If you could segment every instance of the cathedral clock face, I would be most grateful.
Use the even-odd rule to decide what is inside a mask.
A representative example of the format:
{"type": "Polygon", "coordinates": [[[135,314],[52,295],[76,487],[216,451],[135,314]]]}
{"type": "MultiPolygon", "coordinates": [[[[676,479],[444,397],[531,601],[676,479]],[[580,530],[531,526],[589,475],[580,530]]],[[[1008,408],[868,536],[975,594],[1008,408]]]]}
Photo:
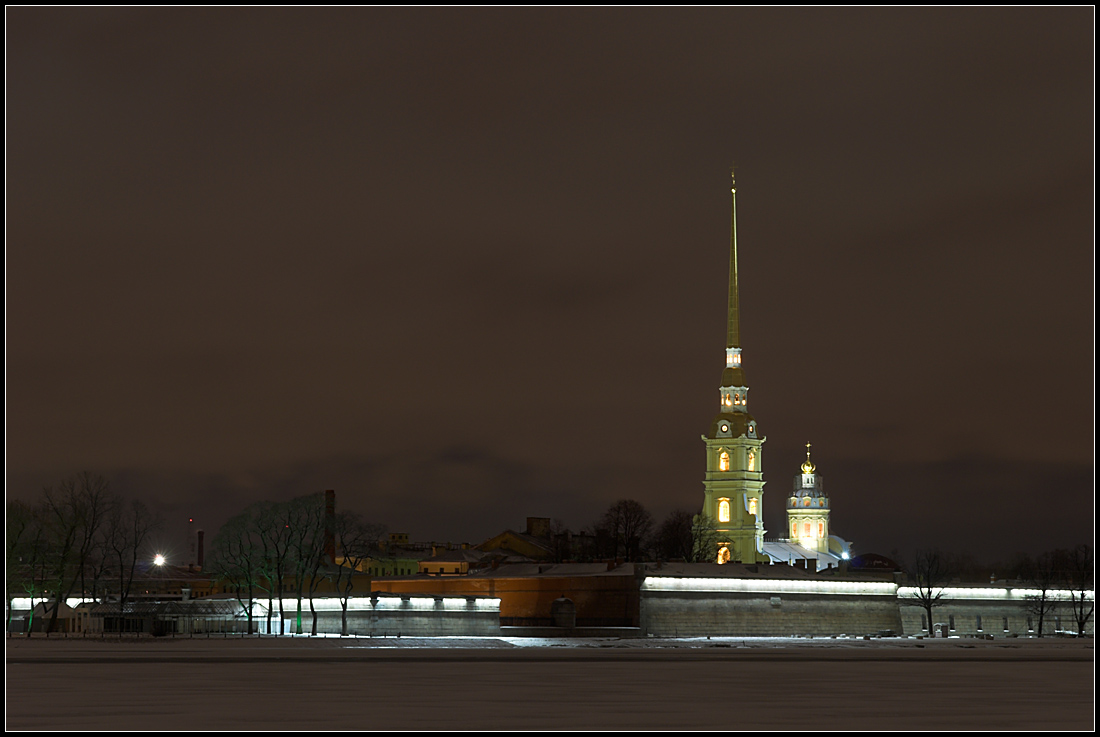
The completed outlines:
{"type": "Polygon", "coordinates": [[[728,432],[729,430],[729,425],[723,423],[720,427],[721,432],[728,432]]]}

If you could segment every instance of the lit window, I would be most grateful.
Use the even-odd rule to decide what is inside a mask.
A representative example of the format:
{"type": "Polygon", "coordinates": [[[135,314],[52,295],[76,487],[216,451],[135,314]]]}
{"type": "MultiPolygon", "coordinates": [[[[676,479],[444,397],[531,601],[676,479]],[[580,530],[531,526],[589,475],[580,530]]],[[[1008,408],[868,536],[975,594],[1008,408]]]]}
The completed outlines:
{"type": "Polygon", "coordinates": [[[823,539],[824,535],[824,522],[818,522],[818,537],[823,539]]]}
{"type": "Polygon", "coordinates": [[[723,399],[723,403],[727,406],[731,405],[731,401],[730,394],[726,393],[723,399]]]}
{"type": "Polygon", "coordinates": [[[803,501],[803,506],[806,507],[810,507],[811,505],[811,500],[809,497],[805,497],[803,501]]]}
{"type": "Polygon", "coordinates": [[[748,457],[748,471],[755,471],[755,454],[754,450],[750,449],[748,457]]]}
{"type": "Polygon", "coordinates": [[[726,451],[722,451],[719,458],[719,471],[728,471],[730,466],[729,459],[729,455],[726,451]]]}
{"type": "Polygon", "coordinates": [[[741,403],[740,398],[740,394],[735,392],[734,397],[734,403],[740,405],[741,403]]]}
{"type": "Polygon", "coordinates": [[[722,564],[728,563],[730,561],[731,557],[728,547],[722,546],[719,551],[717,559],[717,563],[722,564]]]}
{"type": "Polygon", "coordinates": [[[797,536],[797,522],[791,522],[791,537],[793,538],[797,536]]]}
{"type": "Polygon", "coordinates": [[[804,525],[804,535],[808,537],[811,535],[811,523],[807,522],[804,525]]]}
{"type": "Polygon", "coordinates": [[[718,511],[718,518],[720,522],[730,522],[730,508],[729,501],[725,499],[719,500],[718,511]]]}
{"type": "Polygon", "coordinates": [[[727,365],[733,366],[734,362],[734,357],[732,353],[727,353],[727,365]]]}
{"type": "Polygon", "coordinates": [[[749,503],[749,514],[753,515],[757,514],[757,498],[750,498],[749,503]]]}

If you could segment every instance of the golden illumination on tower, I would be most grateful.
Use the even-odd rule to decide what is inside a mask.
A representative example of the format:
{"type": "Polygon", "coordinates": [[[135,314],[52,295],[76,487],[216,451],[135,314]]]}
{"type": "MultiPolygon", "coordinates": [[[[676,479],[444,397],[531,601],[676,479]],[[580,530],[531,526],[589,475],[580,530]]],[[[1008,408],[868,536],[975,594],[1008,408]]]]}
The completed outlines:
{"type": "Polygon", "coordinates": [[[758,425],[747,409],[748,387],[743,368],[740,328],[736,217],[736,187],[734,181],[731,190],[731,217],[727,332],[719,397],[720,406],[710,430],[702,439],[706,445],[707,463],[702,514],[716,522],[717,542],[713,550],[718,562],[758,563],[766,560],[762,550],[764,531],[763,522],[763,460],[761,449],[765,440],[758,425]]]}

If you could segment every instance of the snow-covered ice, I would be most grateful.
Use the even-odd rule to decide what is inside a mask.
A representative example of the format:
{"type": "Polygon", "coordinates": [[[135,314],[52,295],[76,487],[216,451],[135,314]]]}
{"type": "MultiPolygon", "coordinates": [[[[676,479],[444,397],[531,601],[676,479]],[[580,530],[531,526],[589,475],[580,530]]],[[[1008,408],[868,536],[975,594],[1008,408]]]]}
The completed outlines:
{"type": "Polygon", "coordinates": [[[255,637],[249,638],[102,640],[18,638],[7,639],[7,729],[95,729],[166,730],[491,729],[1093,729],[1093,640],[950,640],[806,638],[640,638],[636,639],[255,637]]]}

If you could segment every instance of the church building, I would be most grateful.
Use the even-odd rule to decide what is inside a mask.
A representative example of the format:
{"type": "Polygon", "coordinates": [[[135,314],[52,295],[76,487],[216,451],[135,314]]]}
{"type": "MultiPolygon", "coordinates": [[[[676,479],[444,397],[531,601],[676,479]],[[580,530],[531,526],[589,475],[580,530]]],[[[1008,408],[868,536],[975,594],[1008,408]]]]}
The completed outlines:
{"type": "Polygon", "coordinates": [[[761,436],[755,420],[747,410],[748,388],[742,364],[742,350],[740,346],[736,224],[736,186],[732,187],[731,248],[725,362],[719,392],[719,411],[707,434],[702,437],[706,447],[707,460],[702,514],[715,522],[717,562],[756,563],[769,561],[763,551],[762,503],[764,486],[762,449],[766,438],[761,436]]]}
{"type": "Polygon", "coordinates": [[[719,411],[703,440],[706,447],[706,468],[702,516],[714,522],[716,537],[715,560],[719,563],[793,563],[797,560],[817,560],[817,568],[829,567],[847,556],[848,544],[829,534],[829,505],[807,447],[807,459],[795,481],[795,489],[787,503],[790,538],[765,542],[763,522],[763,447],[766,440],[748,409],[748,388],[743,366],[740,339],[736,212],[736,184],[731,189],[732,204],[729,285],[725,361],[719,391],[719,411]]]}
{"type": "Polygon", "coordinates": [[[824,490],[823,479],[810,457],[811,443],[806,443],[806,458],[794,478],[793,490],[786,501],[788,538],[764,542],[764,552],[776,563],[794,564],[798,561],[815,560],[817,570],[833,567],[850,557],[850,544],[838,536],[830,534],[830,501],[824,490]]]}

